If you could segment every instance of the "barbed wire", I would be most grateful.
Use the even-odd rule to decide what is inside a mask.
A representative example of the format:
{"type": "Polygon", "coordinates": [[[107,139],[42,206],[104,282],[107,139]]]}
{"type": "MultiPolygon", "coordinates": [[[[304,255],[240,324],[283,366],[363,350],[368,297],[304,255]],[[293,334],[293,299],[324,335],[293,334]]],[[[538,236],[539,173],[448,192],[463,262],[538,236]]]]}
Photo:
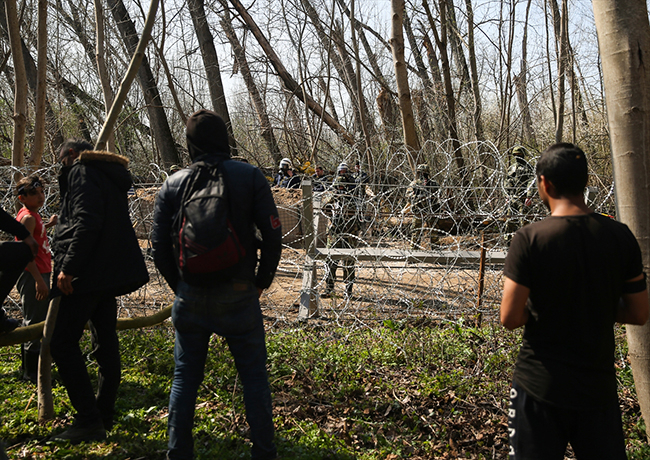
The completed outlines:
{"type": "MultiPolygon", "coordinates": [[[[301,190],[273,189],[283,228],[283,253],[275,281],[260,300],[269,327],[291,326],[298,317],[308,259],[304,243],[313,237],[318,248],[325,253],[342,237],[351,242],[349,246],[365,253],[350,256],[346,264],[355,266],[354,285],[349,296],[339,266],[333,292],[327,297],[320,296],[328,290],[328,273],[334,259],[325,257],[315,260],[314,294],[318,294],[319,315],[309,321],[365,326],[388,321],[397,322],[411,318],[451,319],[488,317],[497,313],[501,295],[501,265],[487,261],[482,278],[476,258],[468,258],[467,253],[479,254],[482,247],[489,252],[506,252],[511,234],[520,226],[543,218],[547,212],[536,194],[534,178],[519,197],[515,197],[507,175],[514,161],[489,143],[473,143],[462,146],[464,164],[461,168],[448,143],[426,143],[417,163],[427,163],[434,186],[429,189],[423,206],[414,207],[413,186],[414,174],[406,152],[388,153],[371,170],[367,183],[359,184],[344,194],[351,204],[344,220],[356,222],[353,231],[336,231],[332,226],[336,216],[330,204],[341,197],[329,185],[325,191],[312,193],[314,225],[312,233],[305,227],[304,198],[301,190]],[[447,253],[447,263],[430,263],[431,251],[447,253]],[[367,256],[372,253],[383,254],[381,258],[367,256]]],[[[168,173],[151,163],[150,173],[129,192],[130,213],[151,277],[150,283],[131,295],[120,298],[120,316],[142,316],[172,303],[174,296],[152,263],[150,238],[155,198],[168,173]]],[[[587,201],[595,211],[616,215],[612,177],[592,173],[609,169],[600,165],[590,164],[590,185],[587,201]]],[[[59,212],[58,167],[52,166],[35,170],[44,180],[45,203],[40,212],[44,219],[59,212]]],[[[0,167],[0,200],[2,207],[10,213],[17,208],[13,190],[16,174],[30,174],[28,168],[0,167]]],[[[18,316],[17,295],[13,294],[4,306],[18,316]]],[[[529,156],[530,167],[533,172],[536,159],[529,156]]]]}

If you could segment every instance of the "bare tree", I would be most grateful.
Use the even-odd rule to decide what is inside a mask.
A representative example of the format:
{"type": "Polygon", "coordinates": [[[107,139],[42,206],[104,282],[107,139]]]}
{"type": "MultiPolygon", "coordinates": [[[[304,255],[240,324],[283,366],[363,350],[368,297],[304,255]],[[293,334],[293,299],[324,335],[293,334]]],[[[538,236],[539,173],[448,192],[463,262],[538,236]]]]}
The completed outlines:
{"type": "MultiPolygon", "coordinates": [[[[266,143],[270,154],[275,164],[279,164],[282,157],[267,111],[265,103],[259,91],[255,82],[246,57],[245,51],[238,38],[232,25],[231,17],[227,8],[225,8],[220,18],[220,23],[229,41],[239,69],[241,73],[254,106],[260,123],[261,135],[266,143]]],[[[226,0],[222,0],[222,4],[226,5],[226,0]]]]}
{"type": "Polygon", "coordinates": [[[354,145],[354,138],[348,133],[346,129],[342,126],[327,113],[310,95],[305,93],[300,86],[286,69],[266,38],[246,9],[238,0],[230,0],[233,5],[244,22],[248,26],[262,48],[285,86],[289,90],[293,96],[298,98],[310,108],[315,114],[323,119],[325,123],[342,137],[349,145],[354,145]]]}
{"type": "MultiPolygon", "coordinates": [[[[155,141],[161,156],[162,163],[166,169],[180,162],[175,142],[172,136],[168,121],[157,86],[146,56],[145,55],[138,71],[138,81],[142,90],[147,105],[147,109],[155,141]]],[[[139,39],[136,29],[122,0],[108,0],[108,4],[124,43],[131,56],[135,53],[139,39]]]]}
{"type": "Polygon", "coordinates": [[[15,79],[14,108],[14,132],[12,144],[12,166],[24,166],[24,148],[26,127],[27,119],[26,115],[27,109],[27,78],[23,58],[22,47],[22,43],[20,39],[20,29],[16,4],[15,0],[5,0],[5,11],[14,65],[15,79]]]}
{"type": "MultiPolygon", "coordinates": [[[[105,39],[104,29],[105,29],[104,13],[101,0],[94,0],[95,12],[96,44],[96,48],[95,56],[98,74],[102,88],[102,93],[104,101],[106,117],[108,113],[113,103],[114,97],[106,64],[104,43],[105,39]]],[[[116,149],[114,132],[112,130],[107,141],[107,146],[108,150],[114,152],[116,149]]]]}
{"type": "MultiPolygon", "coordinates": [[[[648,272],[650,261],[650,210],[647,205],[650,200],[650,166],[648,148],[650,144],[650,74],[644,66],[650,59],[650,27],[646,2],[641,0],[623,2],[619,0],[594,0],[593,4],[604,78],[617,203],[618,217],[629,226],[639,242],[643,255],[644,271],[648,272]]],[[[626,325],[629,352],[637,395],[646,424],[646,434],[650,436],[650,349],[650,322],[643,326],[626,325]]]]}
{"type": "Polygon", "coordinates": [[[420,144],[415,127],[415,123],[407,72],[405,61],[403,30],[403,17],[405,6],[405,0],[391,0],[391,8],[392,26],[390,43],[393,51],[393,60],[398,91],[398,97],[400,110],[401,114],[405,145],[407,146],[411,166],[414,171],[418,161],[418,154],[420,150],[420,144]]]}
{"type": "Polygon", "coordinates": [[[208,86],[214,110],[221,116],[226,124],[228,130],[229,144],[234,154],[237,149],[223,86],[217,53],[214,44],[214,40],[206,16],[204,4],[204,0],[188,0],[189,10],[198,40],[205,69],[208,86]]]}

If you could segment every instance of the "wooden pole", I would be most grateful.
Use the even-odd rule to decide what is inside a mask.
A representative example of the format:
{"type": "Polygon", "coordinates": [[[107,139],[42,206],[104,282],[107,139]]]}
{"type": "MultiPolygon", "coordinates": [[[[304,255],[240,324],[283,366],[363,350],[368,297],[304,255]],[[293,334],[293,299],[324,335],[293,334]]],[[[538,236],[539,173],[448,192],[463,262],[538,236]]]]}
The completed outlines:
{"type": "Polygon", "coordinates": [[[38,405],[38,415],[39,421],[45,421],[54,418],[54,412],[51,381],[51,376],[52,358],[50,352],[50,344],[59,309],[60,297],[56,297],[50,301],[46,318],[43,329],[43,337],[41,343],[39,362],[37,383],[38,405]]]}
{"type": "Polygon", "coordinates": [[[144,28],[134,55],[130,63],[126,74],[124,77],[101,131],[95,145],[95,150],[104,150],[107,142],[111,134],[132,83],[136,76],[144,56],[144,52],[149,41],[154,23],[159,2],[159,0],[152,0],[145,23],[144,28]]]}
{"type": "MultiPolygon", "coordinates": [[[[478,291],[476,309],[479,310],[482,304],[482,297],[484,290],[485,267],[486,261],[485,232],[481,232],[481,244],[479,268],[478,291]]],[[[476,316],[475,323],[476,327],[480,327],[482,319],[482,315],[480,311],[478,311],[476,316]]]]}

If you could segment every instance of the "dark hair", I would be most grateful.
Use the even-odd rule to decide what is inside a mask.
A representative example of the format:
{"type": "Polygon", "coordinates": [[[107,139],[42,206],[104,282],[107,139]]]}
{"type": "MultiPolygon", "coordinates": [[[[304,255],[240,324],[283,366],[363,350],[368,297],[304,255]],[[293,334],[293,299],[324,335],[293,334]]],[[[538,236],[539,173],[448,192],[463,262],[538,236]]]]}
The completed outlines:
{"type": "Polygon", "coordinates": [[[34,175],[21,178],[16,184],[16,196],[26,196],[30,195],[35,191],[37,187],[43,187],[43,181],[39,175],[34,175]]]}
{"type": "Polygon", "coordinates": [[[59,152],[66,150],[66,151],[71,149],[77,153],[80,153],[84,151],[90,151],[94,150],[94,146],[85,140],[79,139],[69,139],[60,146],[59,152]]]}
{"type": "Polygon", "coordinates": [[[536,175],[538,178],[542,175],[553,184],[558,195],[563,196],[577,196],[583,193],[588,181],[588,170],[586,157],[584,152],[578,147],[570,143],[557,143],[547,148],[541,155],[537,163],[536,170],[536,175]]]}

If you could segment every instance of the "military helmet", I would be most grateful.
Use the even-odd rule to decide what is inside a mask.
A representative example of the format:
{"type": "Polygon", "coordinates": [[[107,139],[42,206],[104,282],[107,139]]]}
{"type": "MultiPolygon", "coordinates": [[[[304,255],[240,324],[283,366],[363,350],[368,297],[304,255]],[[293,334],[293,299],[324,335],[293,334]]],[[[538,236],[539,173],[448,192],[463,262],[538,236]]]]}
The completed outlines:
{"type": "Polygon", "coordinates": [[[420,173],[424,173],[429,174],[430,172],[430,170],[428,164],[419,164],[416,169],[417,172],[420,173]]]}
{"type": "Polygon", "coordinates": [[[279,168],[282,169],[288,169],[292,167],[291,160],[288,158],[284,158],[280,161],[279,168]]]}
{"type": "Polygon", "coordinates": [[[349,169],[347,163],[343,162],[342,162],[338,165],[337,169],[337,173],[340,174],[343,170],[346,174],[347,173],[349,169]]]}
{"type": "Polygon", "coordinates": [[[524,147],[522,146],[517,146],[513,148],[512,153],[515,156],[519,156],[523,157],[525,155],[526,151],[524,147]]]}

